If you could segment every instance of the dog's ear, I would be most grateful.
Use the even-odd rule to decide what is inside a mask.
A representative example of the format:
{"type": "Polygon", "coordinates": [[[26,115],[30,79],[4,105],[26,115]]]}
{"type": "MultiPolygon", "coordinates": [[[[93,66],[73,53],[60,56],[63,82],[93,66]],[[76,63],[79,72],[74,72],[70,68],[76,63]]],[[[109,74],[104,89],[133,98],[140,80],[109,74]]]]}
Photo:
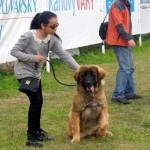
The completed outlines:
{"type": "Polygon", "coordinates": [[[76,82],[77,80],[77,83],[80,79],[79,75],[80,69],[81,68],[77,69],[74,73],[74,78],[76,82]]]}
{"type": "Polygon", "coordinates": [[[106,75],[106,71],[98,66],[97,67],[98,73],[98,77],[99,79],[103,79],[106,75]]]}

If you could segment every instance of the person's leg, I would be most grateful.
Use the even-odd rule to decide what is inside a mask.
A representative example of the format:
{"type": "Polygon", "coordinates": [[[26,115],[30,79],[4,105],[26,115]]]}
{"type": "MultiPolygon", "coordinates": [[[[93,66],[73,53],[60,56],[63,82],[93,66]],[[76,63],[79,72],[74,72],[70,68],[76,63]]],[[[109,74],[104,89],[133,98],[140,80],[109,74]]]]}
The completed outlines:
{"type": "Polygon", "coordinates": [[[42,103],[41,97],[39,91],[39,89],[37,92],[33,93],[34,92],[26,93],[30,101],[30,104],[28,114],[28,132],[33,133],[37,131],[39,131],[40,121],[39,122],[40,118],[42,103]]]}
{"type": "Polygon", "coordinates": [[[40,124],[41,114],[42,106],[43,102],[42,89],[41,80],[39,83],[39,88],[37,92],[35,93],[31,93],[27,94],[29,98],[30,96],[31,101],[30,99],[31,102],[29,112],[28,130],[29,134],[30,132],[30,131],[34,133],[35,137],[35,140],[40,141],[51,141],[54,139],[50,137],[49,137],[47,133],[41,128],[40,124]]]}
{"type": "Polygon", "coordinates": [[[134,66],[132,54],[132,50],[129,46],[129,53],[130,67],[130,72],[126,87],[125,88],[125,97],[128,98],[133,96],[135,92],[134,79],[133,78],[134,66]]]}
{"type": "Polygon", "coordinates": [[[39,105],[39,110],[37,116],[37,127],[40,132],[41,128],[40,123],[41,117],[41,113],[42,109],[43,101],[42,88],[41,81],[40,79],[39,86],[39,90],[38,91],[41,102],[41,105],[39,105]]]}
{"type": "Polygon", "coordinates": [[[120,99],[125,98],[125,88],[127,84],[130,72],[130,61],[129,57],[130,53],[128,47],[117,46],[113,46],[114,52],[116,56],[118,62],[119,68],[117,72],[116,78],[116,82],[115,89],[112,95],[112,99],[116,99],[116,98],[120,99]]]}
{"type": "Polygon", "coordinates": [[[41,84],[38,91],[33,93],[34,92],[26,93],[26,94],[28,97],[30,101],[30,104],[28,114],[28,123],[27,140],[26,145],[29,146],[37,146],[38,144],[38,147],[44,146],[40,143],[39,143],[37,139],[40,135],[39,131],[40,127],[40,123],[41,109],[43,101],[43,99],[41,99],[41,94],[40,96],[41,90],[40,92],[41,88],[41,84]]]}
{"type": "MultiPolygon", "coordinates": [[[[39,143],[37,139],[36,138],[40,135],[36,132],[39,132],[39,114],[41,113],[41,109],[42,103],[41,97],[39,93],[39,91],[35,92],[30,92],[25,94],[28,96],[30,103],[29,109],[28,112],[28,123],[27,138],[26,145],[28,146],[41,147],[44,145],[40,143],[39,143]]],[[[21,82],[21,79],[17,80],[20,82],[21,82]]]]}

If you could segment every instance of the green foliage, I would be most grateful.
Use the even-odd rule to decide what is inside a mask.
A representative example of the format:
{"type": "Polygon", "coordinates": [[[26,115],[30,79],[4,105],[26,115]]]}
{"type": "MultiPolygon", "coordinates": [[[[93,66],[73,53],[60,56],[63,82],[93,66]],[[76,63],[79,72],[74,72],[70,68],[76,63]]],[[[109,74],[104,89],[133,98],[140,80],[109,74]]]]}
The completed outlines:
{"type": "MultiPolygon", "coordinates": [[[[48,74],[43,67],[42,81],[44,102],[43,105],[41,123],[44,130],[48,131],[51,136],[54,137],[55,141],[44,143],[44,150],[62,150],[60,149],[69,150],[143,150],[149,150],[150,144],[150,123],[149,119],[150,109],[150,96],[149,92],[150,86],[150,46],[149,37],[144,37],[143,43],[143,47],[138,47],[132,50],[135,64],[135,71],[134,76],[136,88],[136,92],[142,96],[142,100],[133,100],[131,105],[122,105],[114,103],[110,101],[115,82],[115,77],[118,66],[113,52],[111,48],[107,47],[105,56],[102,54],[100,45],[90,46],[91,47],[80,48],[81,56],[73,56],[80,65],[89,64],[95,64],[99,65],[106,70],[107,74],[106,81],[105,90],[107,98],[110,117],[109,118],[109,130],[113,133],[113,137],[92,137],[81,139],[80,143],[76,145],[72,145],[70,142],[71,139],[67,137],[65,133],[66,129],[66,121],[70,110],[72,98],[76,91],[76,87],[66,87],[59,84],[54,80],[52,73],[48,74]]],[[[0,123],[0,149],[5,150],[15,150],[36,149],[34,148],[27,148],[25,145],[26,138],[27,118],[29,102],[25,94],[21,93],[17,90],[18,86],[18,82],[15,78],[13,74],[9,74],[0,70],[0,123]]],[[[54,66],[57,78],[61,81],[65,83],[71,84],[75,83],[73,76],[73,71],[60,60],[56,59],[52,61],[54,66]]]]}

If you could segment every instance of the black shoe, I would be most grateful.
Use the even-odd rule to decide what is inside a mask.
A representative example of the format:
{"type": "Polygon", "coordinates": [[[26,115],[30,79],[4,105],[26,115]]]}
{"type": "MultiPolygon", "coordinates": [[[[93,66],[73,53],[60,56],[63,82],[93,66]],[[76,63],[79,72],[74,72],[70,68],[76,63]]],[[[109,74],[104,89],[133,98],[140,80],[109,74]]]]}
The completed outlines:
{"type": "Polygon", "coordinates": [[[26,142],[26,146],[41,147],[43,147],[43,144],[39,143],[39,141],[33,140],[27,140],[26,142]]]}
{"type": "Polygon", "coordinates": [[[36,134],[30,133],[28,133],[27,137],[26,146],[30,146],[39,147],[43,147],[43,143],[42,145],[37,139],[36,141],[36,134]]]}
{"type": "Polygon", "coordinates": [[[116,102],[124,104],[130,104],[131,103],[128,99],[124,98],[112,98],[111,100],[112,102],[116,102]]]}
{"type": "Polygon", "coordinates": [[[39,135],[36,139],[38,141],[54,141],[54,139],[48,136],[48,133],[41,129],[40,128],[39,135]]]}
{"type": "Polygon", "coordinates": [[[139,95],[135,94],[131,97],[127,98],[128,99],[139,99],[143,98],[139,95]]]}

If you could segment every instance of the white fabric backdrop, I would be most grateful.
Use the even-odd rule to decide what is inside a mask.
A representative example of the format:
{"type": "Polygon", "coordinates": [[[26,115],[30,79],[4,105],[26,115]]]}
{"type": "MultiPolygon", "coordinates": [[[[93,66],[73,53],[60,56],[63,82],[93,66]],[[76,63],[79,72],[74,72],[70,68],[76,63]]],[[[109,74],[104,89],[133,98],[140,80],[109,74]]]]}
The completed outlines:
{"type": "MultiPolygon", "coordinates": [[[[60,25],[58,28],[57,32],[63,40],[63,47],[66,49],[70,49],[90,45],[96,44],[102,42],[98,35],[99,25],[106,13],[106,5],[114,0],[0,0],[0,63],[10,62],[16,59],[10,55],[10,51],[20,36],[20,35],[29,30],[30,23],[33,17],[36,13],[41,11],[48,10],[52,11],[58,15],[60,25]]],[[[132,12],[133,28],[133,34],[139,34],[139,27],[138,8],[138,4],[141,0],[131,0],[134,4],[134,12],[132,12]]],[[[142,33],[149,33],[150,31],[149,25],[147,24],[147,20],[150,16],[150,8],[145,11],[141,11],[142,21],[142,33]]],[[[144,4],[141,5],[148,5],[148,1],[144,0],[144,4]]]]}

